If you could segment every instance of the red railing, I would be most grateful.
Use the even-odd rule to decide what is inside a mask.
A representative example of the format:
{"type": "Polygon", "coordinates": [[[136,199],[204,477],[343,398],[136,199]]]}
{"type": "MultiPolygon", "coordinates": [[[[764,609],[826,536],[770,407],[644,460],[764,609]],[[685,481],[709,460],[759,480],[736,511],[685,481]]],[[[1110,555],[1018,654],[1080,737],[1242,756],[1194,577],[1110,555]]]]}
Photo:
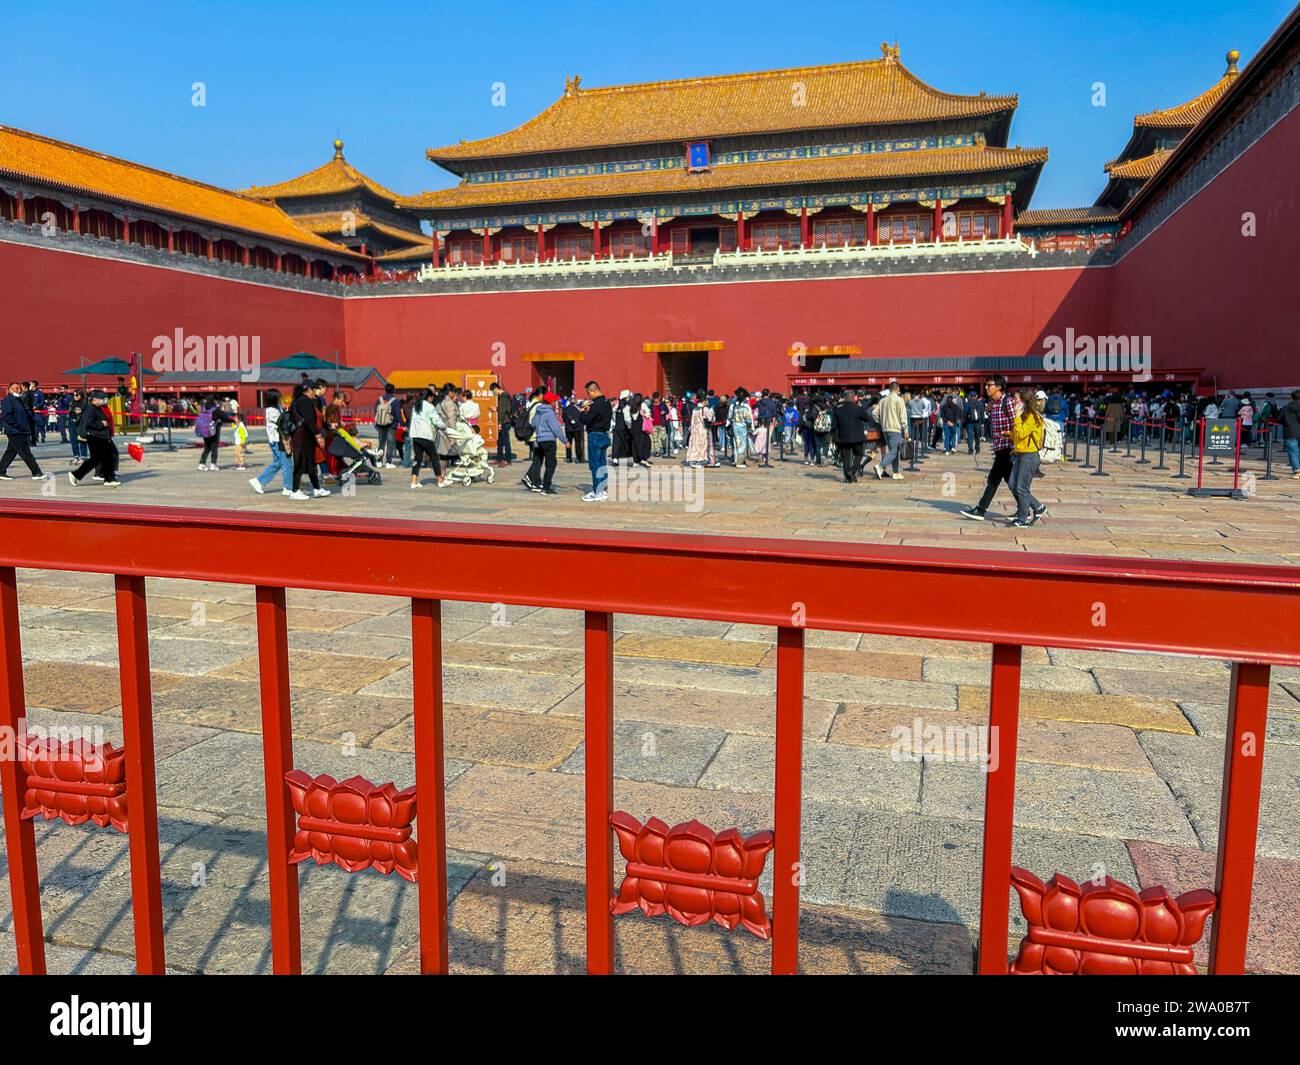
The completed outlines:
{"type": "Polygon", "coordinates": [[[300,972],[297,862],[312,857],[354,869],[394,869],[419,884],[420,971],[443,974],[448,968],[441,625],[441,599],[577,609],[585,615],[587,971],[607,974],[614,969],[613,915],[637,908],[695,925],[710,920],[772,938],[772,972],[793,974],[798,966],[804,630],[812,628],[993,644],[980,920],[979,973],[1008,972],[1009,893],[1014,881],[1030,926],[1014,970],[1192,972],[1191,947],[1212,909],[1211,972],[1241,973],[1245,964],[1271,664],[1300,665],[1300,570],[1292,568],[697,536],[366,519],[249,515],[167,507],[83,506],[37,500],[0,506],[0,725],[17,734],[25,708],[16,568],[108,572],[115,576],[126,768],[110,781],[84,770],[85,751],[63,752],[76,771],[45,768],[60,752],[20,743],[23,756],[0,764],[19,971],[44,972],[43,934],[32,817],[85,821],[86,795],[121,804],[125,781],[137,966],[143,974],[165,970],[144,578],[165,577],[252,585],[256,589],[274,972],[300,972]],[[1013,809],[1022,646],[1155,651],[1232,660],[1217,870],[1213,893],[1194,890],[1173,901],[1158,887],[1138,893],[1109,879],[1082,887],[1060,876],[1046,884],[1012,865],[1013,809]],[[615,612],[768,625],[777,629],[774,831],[745,836],[689,822],[672,828],[652,818],[644,825],[613,809],[614,627],[615,612]],[[339,783],[293,764],[286,601],[287,587],[399,596],[411,599],[416,794],[357,778],[339,783]],[[770,922],[756,884],[769,849],[776,873],[770,922]],[[621,890],[614,889],[615,830],[628,865],[621,890]],[[929,617],[881,604],[943,602],[929,617]],[[568,573],[567,582],[538,582],[537,573],[568,573]],[[347,567],[309,564],[329,557],[350,559],[347,567]],[[1262,617],[1269,625],[1241,625],[1237,619],[1262,617]],[[410,837],[418,797],[418,840],[410,837]]]}

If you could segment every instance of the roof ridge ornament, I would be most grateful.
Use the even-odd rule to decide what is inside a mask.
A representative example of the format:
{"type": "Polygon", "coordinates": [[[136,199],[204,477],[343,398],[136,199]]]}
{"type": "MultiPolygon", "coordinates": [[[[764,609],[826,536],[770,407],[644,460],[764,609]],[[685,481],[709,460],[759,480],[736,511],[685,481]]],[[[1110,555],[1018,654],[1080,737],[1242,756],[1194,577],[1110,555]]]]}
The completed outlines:
{"type": "Polygon", "coordinates": [[[343,159],[343,149],[344,143],[341,139],[337,138],[333,141],[333,145],[335,153],[334,159],[343,159]]]}
{"type": "Polygon", "coordinates": [[[1226,53],[1227,68],[1225,72],[1225,76],[1238,74],[1238,62],[1240,58],[1240,51],[1233,49],[1226,53]]]}
{"type": "Polygon", "coordinates": [[[566,97],[576,95],[580,89],[581,75],[575,74],[570,77],[566,77],[564,94],[566,97]]]}
{"type": "Polygon", "coordinates": [[[881,49],[884,62],[889,63],[900,63],[900,48],[897,40],[892,46],[885,42],[881,42],[881,49]]]}

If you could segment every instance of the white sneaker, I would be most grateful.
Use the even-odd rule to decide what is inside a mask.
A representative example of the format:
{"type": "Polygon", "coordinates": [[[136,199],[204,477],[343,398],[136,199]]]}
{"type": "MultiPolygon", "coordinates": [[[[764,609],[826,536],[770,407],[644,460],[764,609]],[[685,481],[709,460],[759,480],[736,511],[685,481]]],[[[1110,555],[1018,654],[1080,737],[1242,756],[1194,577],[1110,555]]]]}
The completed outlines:
{"type": "Polygon", "coordinates": [[[883,471],[880,465],[875,465],[873,469],[876,477],[879,480],[883,479],[884,475],[883,471]]]}
{"type": "Polygon", "coordinates": [[[597,496],[595,492],[587,492],[582,498],[582,501],[587,502],[592,502],[597,500],[597,496]]]}
{"type": "Polygon", "coordinates": [[[198,471],[206,471],[208,468],[206,464],[200,464],[196,467],[198,471]]]}
{"type": "Polygon", "coordinates": [[[73,472],[69,471],[67,475],[69,483],[74,487],[78,486],[80,482],[77,479],[73,472]]]}
{"type": "Polygon", "coordinates": [[[97,474],[92,474],[91,477],[92,481],[103,483],[105,479],[97,474]]]}
{"type": "Polygon", "coordinates": [[[904,479],[902,473],[891,473],[890,478],[896,480],[900,480],[904,479]]]}
{"type": "Polygon", "coordinates": [[[310,497],[300,490],[289,493],[289,498],[301,501],[308,500],[310,497]]]}
{"type": "Polygon", "coordinates": [[[285,496],[293,496],[294,494],[293,490],[286,487],[281,489],[281,494],[285,496]]]}
{"type": "Polygon", "coordinates": [[[265,494],[265,489],[261,482],[257,478],[253,478],[248,482],[254,491],[258,494],[265,494]]]}
{"type": "Polygon", "coordinates": [[[312,495],[313,497],[318,498],[329,496],[331,494],[331,490],[322,488],[313,490],[312,495]]]}
{"type": "Polygon", "coordinates": [[[412,490],[421,488],[424,486],[419,482],[413,482],[409,485],[412,490]]]}
{"type": "Polygon", "coordinates": [[[600,502],[608,501],[609,497],[608,492],[602,492],[596,496],[595,501],[600,502]]]}

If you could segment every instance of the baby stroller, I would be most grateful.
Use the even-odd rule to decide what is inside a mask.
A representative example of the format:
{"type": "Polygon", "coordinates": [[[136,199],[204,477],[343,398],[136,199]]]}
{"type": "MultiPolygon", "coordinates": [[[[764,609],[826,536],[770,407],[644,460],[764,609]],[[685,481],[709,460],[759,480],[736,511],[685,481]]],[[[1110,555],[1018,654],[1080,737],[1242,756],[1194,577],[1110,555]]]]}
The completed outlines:
{"type": "Polygon", "coordinates": [[[382,477],[377,456],[369,447],[363,444],[341,427],[338,427],[326,451],[339,459],[343,467],[340,473],[340,485],[345,486],[359,476],[364,475],[370,485],[382,485],[382,477]]]}
{"type": "MultiPolygon", "coordinates": [[[[462,422],[443,431],[447,439],[458,450],[457,462],[446,472],[447,479],[468,486],[476,480],[484,479],[490,485],[495,479],[495,471],[488,463],[488,454],[482,437],[467,422],[462,422]]],[[[509,431],[507,426],[500,431],[509,431]]]]}

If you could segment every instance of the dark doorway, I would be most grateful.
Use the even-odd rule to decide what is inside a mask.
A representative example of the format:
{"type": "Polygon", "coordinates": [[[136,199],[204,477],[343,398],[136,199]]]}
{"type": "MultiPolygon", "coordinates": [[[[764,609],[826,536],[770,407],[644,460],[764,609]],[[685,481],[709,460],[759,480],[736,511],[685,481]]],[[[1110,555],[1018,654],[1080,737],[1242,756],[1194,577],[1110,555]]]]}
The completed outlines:
{"type": "Polygon", "coordinates": [[[715,226],[707,228],[691,228],[690,233],[690,251],[692,255],[712,256],[717,252],[719,245],[719,228],[715,226]]]}
{"type": "Polygon", "coordinates": [[[659,391],[681,397],[686,391],[695,391],[707,388],[708,376],[708,352],[659,352],[659,391]]]}
{"type": "Polygon", "coordinates": [[[563,396],[571,393],[574,387],[574,363],[570,361],[540,361],[534,363],[536,378],[535,384],[542,386],[563,396]]]}

